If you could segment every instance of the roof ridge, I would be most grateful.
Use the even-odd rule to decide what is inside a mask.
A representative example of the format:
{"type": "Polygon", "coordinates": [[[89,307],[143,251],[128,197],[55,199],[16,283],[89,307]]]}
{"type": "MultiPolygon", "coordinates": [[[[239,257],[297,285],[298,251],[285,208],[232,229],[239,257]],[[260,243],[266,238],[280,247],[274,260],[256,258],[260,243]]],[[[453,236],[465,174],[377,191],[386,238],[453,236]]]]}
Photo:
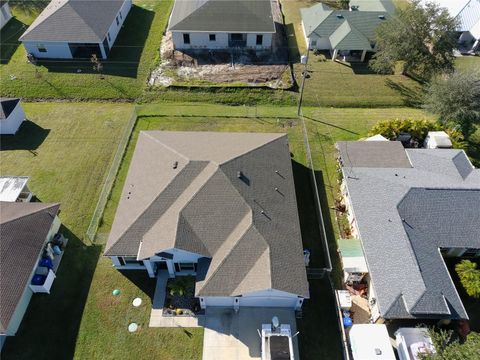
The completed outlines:
{"type": "MultiPolygon", "coordinates": [[[[175,24],[174,23],[173,27],[177,26],[183,22],[188,19],[193,15],[199,10],[204,7],[207,3],[211,2],[211,0],[204,0],[203,4],[196,8],[189,14],[185,17],[175,24]]],[[[199,0],[186,0],[189,1],[201,1],[199,0]]],[[[177,1],[174,2],[174,8],[177,2],[177,1]]],[[[170,17],[173,12],[173,7],[170,15],[170,17]]],[[[170,26],[167,27],[170,28],[170,26]]]]}
{"type": "Polygon", "coordinates": [[[42,11],[39,15],[21,36],[20,35],[19,41],[23,41],[22,40],[23,37],[31,32],[39,26],[46,20],[65,6],[71,1],[69,0],[54,0],[48,4],[42,11]],[[55,6],[56,5],[60,5],[55,9],[51,13],[45,14],[44,13],[47,9],[50,10],[49,7],[54,8],[55,6]]]}
{"type": "Polygon", "coordinates": [[[140,133],[159,144],[167,149],[183,158],[189,162],[192,161],[202,161],[200,160],[192,160],[185,155],[181,153],[175,149],[170,146],[167,145],[158,139],[151,135],[152,132],[150,131],[140,131],[140,133]]]}
{"type": "MultiPolygon", "coordinates": [[[[40,207],[37,209],[31,212],[23,214],[21,216],[9,219],[5,221],[0,221],[0,224],[3,225],[19,220],[23,219],[26,217],[38,214],[40,212],[49,210],[53,208],[53,207],[60,206],[60,203],[37,203],[39,204],[43,204],[47,205],[44,207],[40,207]]],[[[32,203],[25,203],[28,204],[38,204],[34,202],[32,203]]],[[[0,202],[3,203],[10,204],[10,202],[0,202]]],[[[51,215],[50,213],[47,214],[51,215]]]]}

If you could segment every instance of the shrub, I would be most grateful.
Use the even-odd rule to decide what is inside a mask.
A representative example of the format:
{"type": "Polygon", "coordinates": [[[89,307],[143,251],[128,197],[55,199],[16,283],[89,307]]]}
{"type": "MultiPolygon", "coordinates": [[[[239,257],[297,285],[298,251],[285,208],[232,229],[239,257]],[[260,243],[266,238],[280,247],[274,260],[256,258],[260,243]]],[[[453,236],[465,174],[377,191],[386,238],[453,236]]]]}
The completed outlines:
{"type": "Polygon", "coordinates": [[[392,120],[387,120],[381,121],[374,125],[370,131],[369,136],[380,134],[390,140],[395,140],[401,132],[407,132],[422,145],[429,131],[437,131],[444,130],[450,137],[454,147],[457,148],[464,148],[465,146],[463,135],[460,131],[451,128],[447,128],[439,123],[425,120],[405,119],[396,119],[392,120]]]}
{"type": "Polygon", "coordinates": [[[477,264],[471,261],[467,260],[463,260],[454,267],[459,277],[462,284],[468,295],[476,298],[480,298],[480,270],[477,269],[477,264]]]}

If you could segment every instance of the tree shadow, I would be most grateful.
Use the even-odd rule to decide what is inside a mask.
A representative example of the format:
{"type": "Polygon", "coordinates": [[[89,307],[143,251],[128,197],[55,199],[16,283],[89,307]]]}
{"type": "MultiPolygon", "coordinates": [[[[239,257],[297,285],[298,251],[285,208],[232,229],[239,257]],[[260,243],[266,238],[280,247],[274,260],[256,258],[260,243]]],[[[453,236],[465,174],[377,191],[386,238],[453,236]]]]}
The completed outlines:
{"type": "Polygon", "coordinates": [[[35,151],[44,142],[48,135],[51,129],[45,129],[41,127],[37,124],[29,120],[24,120],[18,131],[15,135],[0,135],[0,151],[15,150],[22,150],[35,151]]]}
{"type": "Polygon", "coordinates": [[[400,94],[405,106],[419,108],[423,105],[423,98],[421,89],[416,89],[394,81],[390,79],[386,79],[385,82],[386,85],[400,94]]]}
{"type": "Polygon", "coordinates": [[[149,297],[153,301],[155,291],[156,283],[156,278],[150,278],[145,270],[128,270],[120,271],[119,269],[119,273],[123,275],[126,278],[149,297]]]}
{"type": "MultiPolygon", "coordinates": [[[[102,74],[121,77],[137,78],[141,57],[156,12],[145,9],[139,6],[133,5],[111,50],[106,60],[100,60],[103,66],[102,74]]],[[[56,73],[99,74],[94,69],[90,59],[61,60],[53,59],[37,60],[37,66],[44,66],[49,72],[56,73]]]]}
{"type": "Polygon", "coordinates": [[[19,38],[27,28],[27,25],[18,20],[17,18],[13,17],[9,21],[3,28],[0,32],[0,40],[1,38],[0,47],[0,64],[8,64],[20,44],[19,38]]]}
{"type": "Polygon", "coordinates": [[[92,279],[101,250],[101,246],[95,245],[87,246],[73,233],[63,225],[59,230],[69,241],[50,294],[34,294],[18,331],[16,335],[8,338],[2,351],[2,360],[14,359],[18,360],[47,358],[52,359],[72,359],[74,355],[76,342],[83,312],[92,279]]]}
{"type": "Polygon", "coordinates": [[[289,23],[284,25],[285,30],[287,39],[287,43],[288,49],[289,59],[291,63],[296,63],[300,61],[300,54],[298,46],[298,44],[295,33],[295,28],[293,23],[289,23]]]}
{"type": "Polygon", "coordinates": [[[312,121],[322,123],[322,124],[336,128],[340,130],[342,130],[355,135],[360,135],[360,134],[351,130],[341,127],[337,125],[320,120],[309,117],[304,115],[304,118],[308,119],[312,121]]]}

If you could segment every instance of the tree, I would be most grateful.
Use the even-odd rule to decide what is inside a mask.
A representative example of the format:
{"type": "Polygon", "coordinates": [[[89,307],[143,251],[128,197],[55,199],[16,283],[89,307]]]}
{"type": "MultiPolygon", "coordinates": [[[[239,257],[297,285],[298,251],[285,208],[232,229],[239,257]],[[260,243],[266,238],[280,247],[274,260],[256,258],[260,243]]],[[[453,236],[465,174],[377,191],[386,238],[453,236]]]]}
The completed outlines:
{"type": "Polygon", "coordinates": [[[462,343],[455,339],[452,331],[442,330],[435,331],[430,329],[429,333],[436,351],[436,355],[426,355],[419,357],[423,360],[474,360],[478,359],[478,355],[480,352],[480,333],[472,332],[468,335],[466,341],[462,343]]]}
{"type": "Polygon", "coordinates": [[[101,79],[103,79],[103,75],[102,72],[103,68],[103,64],[101,62],[98,58],[96,54],[92,54],[90,60],[93,65],[93,70],[97,72],[98,72],[100,80],[101,79]]]}
{"type": "Polygon", "coordinates": [[[468,295],[476,298],[480,298],[480,270],[477,269],[477,264],[468,260],[462,260],[460,263],[456,264],[455,269],[460,279],[460,280],[468,295]]]}
{"type": "Polygon", "coordinates": [[[381,73],[392,73],[399,62],[403,63],[403,72],[428,81],[435,73],[453,70],[453,50],[457,43],[456,29],[458,21],[450,17],[446,9],[432,3],[421,6],[418,0],[414,1],[403,8],[397,10],[396,14],[377,27],[376,34],[376,41],[377,51],[370,62],[370,67],[375,71],[381,73]]]}
{"type": "Polygon", "coordinates": [[[427,90],[425,98],[424,107],[435,114],[439,115],[439,121],[445,124],[452,124],[460,128],[466,139],[475,131],[475,124],[480,124],[480,72],[470,71],[465,72],[456,72],[436,77],[432,82],[427,90]]]}

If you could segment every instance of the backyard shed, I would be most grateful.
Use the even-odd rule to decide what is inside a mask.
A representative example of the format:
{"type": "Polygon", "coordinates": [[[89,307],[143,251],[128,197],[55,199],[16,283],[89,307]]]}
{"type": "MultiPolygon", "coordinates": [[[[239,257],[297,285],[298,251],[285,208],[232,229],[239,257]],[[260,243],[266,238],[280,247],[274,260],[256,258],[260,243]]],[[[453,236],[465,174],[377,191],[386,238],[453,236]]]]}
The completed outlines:
{"type": "Polygon", "coordinates": [[[95,1],[73,0],[52,0],[26,31],[19,39],[23,44],[27,52],[37,58],[75,59],[90,58],[94,53],[99,58],[106,59],[113,45],[132,6],[132,0],[113,0],[95,1]]]}
{"type": "Polygon", "coordinates": [[[23,109],[19,98],[0,98],[0,135],[14,135],[18,130],[25,119],[26,115],[23,109]]]}

